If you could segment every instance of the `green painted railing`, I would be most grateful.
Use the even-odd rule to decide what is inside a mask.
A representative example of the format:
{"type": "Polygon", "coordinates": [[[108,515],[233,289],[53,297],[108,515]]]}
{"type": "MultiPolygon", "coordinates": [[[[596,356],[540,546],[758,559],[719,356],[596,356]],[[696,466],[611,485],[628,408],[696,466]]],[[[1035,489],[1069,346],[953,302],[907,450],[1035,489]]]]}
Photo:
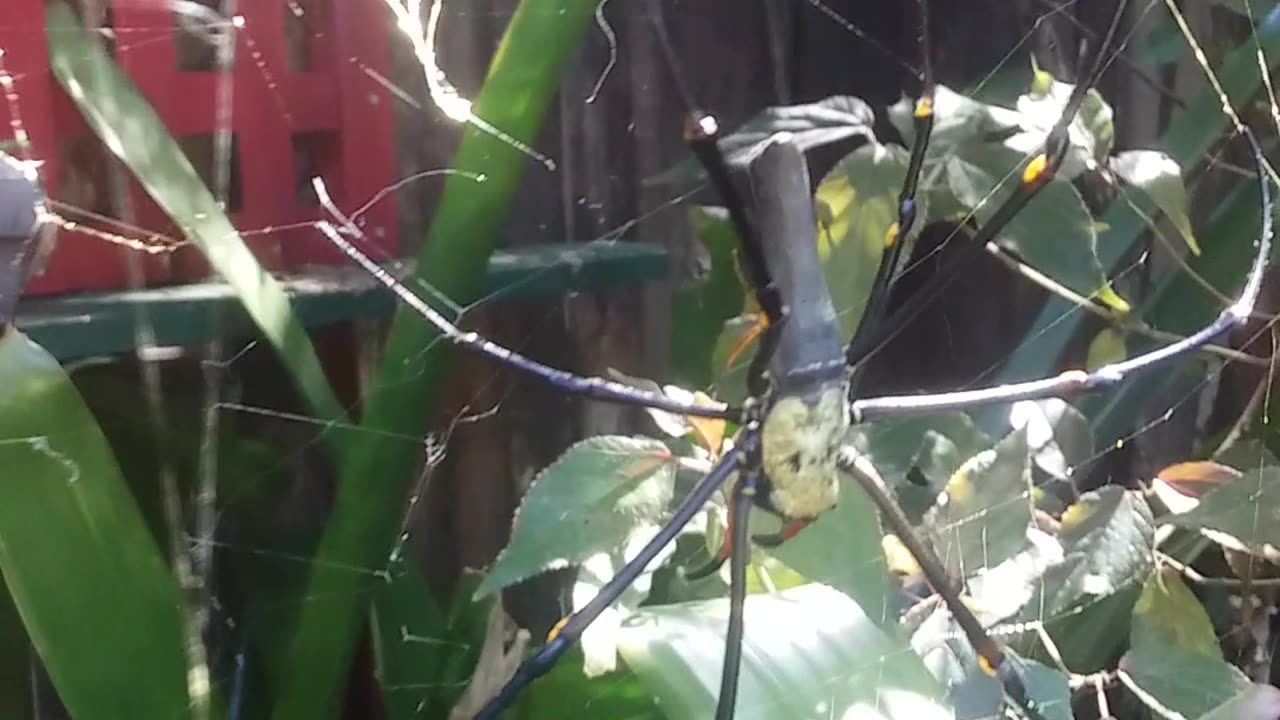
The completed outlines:
{"type": "MultiPolygon", "coordinates": [[[[134,350],[142,340],[160,346],[192,345],[255,333],[254,325],[231,287],[218,281],[167,287],[25,299],[19,305],[15,322],[19,328],[61,360],[122,353],[134,350]]],[[[662,247],[628,242],[546,245],[496,253],[491,257],[481,295],[490,300],[559,296],[575,290],[601,290],[665,278],[668,258],[662,247]]],[[[358,319],[389,318],[396,305],[391,294],[355,267],[318,270],[281,279],[299,318],[307,327],[319,327],[358,319]]]]}

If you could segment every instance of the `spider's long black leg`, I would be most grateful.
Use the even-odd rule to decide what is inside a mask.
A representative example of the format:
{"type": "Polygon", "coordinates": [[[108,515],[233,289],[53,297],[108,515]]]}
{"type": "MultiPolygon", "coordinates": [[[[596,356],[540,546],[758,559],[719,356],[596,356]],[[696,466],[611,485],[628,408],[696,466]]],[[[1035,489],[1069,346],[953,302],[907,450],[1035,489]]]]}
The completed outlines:
{"type": "Polygon", "coordinates": [[[901,272],[901,264],[910,259],[910,253],[904,250],[918,214],[917,191],[927,149],[934,123],[933,109],[936,84],[931,58],[931,40],[927,0],[917,0],[920,31],[921,90],[913,106],[913,142],[906,174],[898,200],[898,218],[886,235],[884,249],[860,323],[846,349],[846,362],[851,366],[857,365],[872,349],[874,339],[880,337],[887,305],[894,282],[901,272]]]}
{"type": "Polygon", "coordinates": [[[678,414],[718,418],[739,419],[742,414],[740,410],[718,402],[702,405],[683,402],[666,396],[597,377],[585,377],[545,365],[458,327],[452,323],[389,272],[358,249],[328,222],[320,222],[317,227],[331,243],[359,265],[377,281],[393,292],[402,301],[433,326],[451,343],[526,373],[565,392],[601,401],[661,409],[678,414]]]}
{"type": "Polygon", "coordinates": [[[750,426],[740,437],[738,445],[723,455],[708,473],[680,503],[671,518],[634,558],[624,565],[615,577],[603,586],[597,595],[580,610],[567,618],[543,647],[520,665],[515,674],[476,716],[476,720],[491,720],[509,705],[523,688],[550,670],[555,664],[579,639],[588,626],[630,586],[662,549],[669,544],[690,520],[697,514],[731,474],[738,469],[741,457],[753,455],[759,443],[759,432],[750,426]]]}
{"type": "Polygon", "coordinates": [[[757,352],[749,368],[747,386],[752,395],[759,396],[766,391],[765,370],[776,344],[778,328],[784,320],[786,309],[779,291],[774,283],[766,262],[762,237],[731,177],[727,161],[718,144],[720,130],[718,122],[713,116],[700,110],[684,77],[679,71],[676,56],[663,17],[661,0],[651,0],[649,6],[656,36],[672,76],[673,84],[689,113],[684,139],[704,169],[711,185],[724,204],[739,240],[741,267],[767,323],[757,352]]]}
{"type": "MultiPolygon", "coordinates": [[[[1118,33],[1129,0],[1120,0],[1107,31],[1092,57],[1092,62],[1081,75],[1058,120],[1048,133],[1041,151],[1027,160],[1022,166],[1015,190],[974,233],[972,240],[980,249],[994,239],[1008,224],[1056,175],[1070,147],[1069,128],[1087,97],[1107,65],[1108,55],[1118,33]]],[[[898,332],[907,326],[957,278],[980,253],[973,253],[954,263],[930,281],[929,285],[913,295],[874,333],[868,336],[858,347],[850,346],[849,360],[856,362],[875,352],[898,332]]]]}
{"type": "Polygon", "coordinates": [[[865,461],[853,448],[844,448],[837,457],[838,466],[857,480],[860,486],[876,505],[882,518],[915,559],[927,581],[943,600],[985,669],[999,680],[1006,694],[1030,720],[1043,720],[1043,716],[1029,696],[1019,670],[997,641],[991,636],[961,598],[959,588],[932,549],[921,540],[895,501],[891,498],[872,468],[864,466],[865,461]]]}
{"type": "Polygon", "coordinates": [[[730,607],[719,698],[716,711],[716,720],[733,720],[736,703],[743,642],[747,567],[751,552],[751,540],[748,527],[750,511],[758,487],[760,460],[758,451],[744,456],[746,468],[734,490],[732,504],[733,517],[737,518],[732,530],[730,576],[730,607]]]}

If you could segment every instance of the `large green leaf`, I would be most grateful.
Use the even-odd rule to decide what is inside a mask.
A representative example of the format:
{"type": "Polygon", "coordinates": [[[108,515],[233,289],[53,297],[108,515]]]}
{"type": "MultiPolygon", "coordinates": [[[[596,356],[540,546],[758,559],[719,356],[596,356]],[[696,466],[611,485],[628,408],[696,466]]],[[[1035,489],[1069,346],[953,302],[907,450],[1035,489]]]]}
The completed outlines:
{"type": "Polygon", "coordinates": [[[312,411],[321,421],[345,423],[348,414],[330,387],[306,332],[294,315],[284,289],[258,262],[156,113],[97,40],[89,36],[63,0],[53,0],[46,5],[46,29],[52,71],[98,137],[124,163],[165,212],[184,229],[217,272],[234,289],[255,323],[279,354],[312,411]]]}
{"type": "MultiPolygon", "coordinates": [[[[1081,295],[1089,296],[1098,293],[1107,301],[1124,305],[1108,294],[1105,277],[1096,255],[1097,234],[1092,215],[1080,194],[1065,175],[1053,178],[1007,225],[996,238],[997,245],[1019,256],[1034,268],[1081,295]]],[[[961,147],[955,155],[945,159],[947,186],[960,206],[972,210],[978,224],[985,223],[1018,188],[1017,178],[1026,155],[1022,152],[994,144],[961,147]]]]}
{"type": "MultiPolygon", "coordinates": [[[[771,595],[752,595],[746,601],[744,649],[736,715],[739,719],[848,717],[874,713],[873,717],[922,719],[950,717],[950,712],[939,703],[940,689],[908,644],[894,631],[886,631],[844,595],[816,583],[771,595]]],[[[646,608],[625,625],[620,649],[628,664],[646,680],[668,719],[711,717],[718,695],[728,603],[721,600],[646,608]]]]}
{"type": "MultiPolygon", "coordinates": [[[[447,358],[435,331],[405,307],[397,313],[376,375],[364,400],[363,433],[342,470],[330,521],[319,547],[289,655],[276,716],[309,720],[332,716],[368,598],[370,575],[344,571],[352,567],[382,567],[395,539],[408,486],[415,480],[419,449],[393,438],[421,435],[438,398],[447,358]]],[[[460,173],[448,178],[424,245],[417,258],[415,283],[424,283],[463,304],[475,297],[512,197],[529,159],[511,142],[532,144],[558,86],[561,71],[574,53],[598,3],[594,0],[524,0],[512,17],[473,108],[474,113],[505,133],[507,140],[468,125],[451,166],[460,173]],[[487,179],[479,184],[465,178],[478,175],[487,179]]]]}
{"type": "Polygon", "coordinates": [[[596,553],[622,546],[637,529],[656,523],[665,513],[672,498],[675,464],[672,453],[663,442],[641,437],[599,436],[578,443],[540,473],[527,492],[517,512],[510,541],[475,593],[478,599],[543,571],[573,565],[596,553]]]}
{"type": "Polygon", "coordinates": [[[1186,587],[1176,571],[1166,570],[1150,576],[1134,609],[1129,651],[1122,662],[1122,667],[1142,691],[1158,702],[1159,706],[1188,718],[1200,717],[1246,691],[1252,685],[1241,672],[1223,659],[1212,625],[1202,605],[1186,587]]]}
{"type": "Polygon", "coordinates": [[[798,534],[769,553],[811,581],[825,584],[842,592],[855,601],[872,621],[882,624],[893,624],[896,591],[889,581],[889,572],[881,541],[882,534],[875,508],[855,481],[842,475],[838,503],[798,534]]]}
{"type": "Polygon", "coordinates": [[[188,673],[182,602],[177,584],[144,521],[97,424],[57,361],[12,327],[0,339],[0,466],[7,468],[0,486],[0,569],[29,634],[63,702],[73,716],[99,718],[190,717],[195,704],[208,703],[209,684],[196,682],[205,668],[188,673]]]}

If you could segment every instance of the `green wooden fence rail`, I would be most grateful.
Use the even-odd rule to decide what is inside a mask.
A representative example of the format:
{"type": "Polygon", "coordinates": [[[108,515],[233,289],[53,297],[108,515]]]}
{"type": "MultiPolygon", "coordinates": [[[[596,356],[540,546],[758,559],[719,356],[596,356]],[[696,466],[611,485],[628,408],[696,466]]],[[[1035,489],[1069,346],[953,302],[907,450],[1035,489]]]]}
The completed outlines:
{"type": "MultiPolygon", "coordinates": [[[[181,346],[255,334],[254,326],[230,286],[216,281],[178,286],[24,299],[19,305],[15,325],[62,361],[130,352],[144,342],[159,346],[181,346]]],[[[668,266],[667,251],[657,246],[628,242],[596,242],[584,244],[543,245],[495,253],[490,260],[481,295],[488,300],[553,297],[577,290],[602,290],[666,278],[668,266]]],[[[299,318],[306,327],[317,327],[361,319],[389,318],[396,304],[393,296],[358,268],[321,269],[281,279],[299,318]]]]}

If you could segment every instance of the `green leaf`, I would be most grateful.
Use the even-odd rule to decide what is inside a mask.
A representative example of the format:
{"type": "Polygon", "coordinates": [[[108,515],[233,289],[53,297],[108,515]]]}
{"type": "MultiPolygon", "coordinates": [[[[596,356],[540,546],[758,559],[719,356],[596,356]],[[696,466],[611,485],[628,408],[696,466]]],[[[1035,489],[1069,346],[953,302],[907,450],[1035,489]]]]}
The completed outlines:
{"type": "MultiPolygon", "coordinates": [[[[996,244],[1020,257],[1031,266],[1081,295],[1096,295],[1104,301],[1115,302],[1106,291],[1109,287],[1096,255],[1097,233],[1092,215],[1080,194],[1071,182],[1060,176],[1048,182],[1040,191],[1006,226],[996,239],[996,244]]],[[[1017,178],[1025,158],[1022,152],[993,144],[967,146],[946,161],[947,185],[959,206],[972,210],[978,223],[985,223],[1018,187],[1017,178]]]]}
{"type": "MultiPolygon", "coordinates": [[[[1017,615],[1000,619],[1018,622],[1044,622],[1069,666],[1079,672],[1093,671],[1112,661],[1124,640],[1137,584],[1149,574],[1153,555],[1154,522],[1149,506],[1140,494],[1112,486],[1085,494],[1064,513],[1058,539],[1062,546],[1062,559],[1029,579],[1030,597],[1017,615]]],[[[983,602],[993,595],[995,604],[1014,591],[1007,586],[983,595],[983,602]]]]}
{"type": "MultiPolygon", "coordinates": [[[[978,142],[988,142],[990,137],[1004,137],[1022,127],[1022,120],[1017,112],[1000,106],[977,101],[944,85],[939,85],[936,89],[934,99],[934,110],[935,120],[930,142],[927,158],[935,161],[952,153],[956,147],[962,147],[978,142]]],[[[889,108],[890,121],[903,137],[914,143],[913,101],[905,98],[889,108]]]]}
{"type": "Polygon", "coordinates": [[[1134,608],[1129,650],[1121,665],[1142,691],[1159,702],[1160,706],[1189,718],[1197,718],[1213,710],[1246,690],[1251,685],[1241,672],[1223,659],[1212,625],[1202,605],[1183,583],[1176,571],[1166,569],[1149,577],[1134,608]]]}
{"type": "Polygon", "coordinates": [[[1153,555],[1155,522],[1148,504],[1141,494],[1116,486],[1109,486],[1085,494],[1062,516],[1059,537],[1069,558],[1080,560],[1079,564],[1070,567],[1070,572],[1054,578],[1057,589],[1050,607],[1053,613],[1062,613],[1082,603],[1089,603],[1101,596],[1110,595],[1144,577],[1150,569],[1153,555]]]}
{"type": "Polygon", "coordinates": [[[958,412],[910,418],[893,419],[858,425],[850,429],[849,442],[869,459],[888,486],[895,490],[899,504],[912,522],[918,522],[931,507],[948,479],[969,458],[992,445],[992,440],[976,429],[968,417],[958,412]]]}
{"type": "Polygon", "coordinates": [[[867,457],[890,486],[899,487],[907,482],[906,476],[913,468],[922,472],[927,479],[943,484],[968,459],[993,445],[992,440],[975,427],[966,415],[956,412],[916,417],[886,420],[856,425],[850,432],[850,442],[867,457]]]}
{"type": "Polygon", "coordinates": [[[1111,327],[1102,327],[1090,342],[1085,361],[1085,369],[1091,372],[1110,364],[1122,361],[1128,357],[1128,353],[1125,334],[1111,327]]]}
{"type": "Polygon", "coordinates": [[[842,592],[856,602],[874,622],[891,623],[895,620],[893,608],[896,601],[896,589],[890,584],[888,567],[881,542],[882,536],[875,508],[855,481],[841,474],[838,505],[821,515],[808,527],[789,540],[768,553],[813,582],[819,582],[842,592]]]}
{"type": "Polygon", "coordinates": [[[1226,479],[1204,495],[1198,506],[1187,512],[1169,516],[1166,521],[1180,526],[1223,533],[1241,543],[1253,553],[1270,558],[1280,557],[1280,501],[1280,466],[1247,469],[1237,477],[1226,479]]]}
{"type": "Polygon", "coordinates": [[[1201,716],[1201,720],[1272,720],[1280,715],[1280,690],[1273,685],[1256,683],[1249,686],[1232,698],[1205,715],[1201,716]]]}
{"type": "MultiPolygon", "coordinates": [[[[850,96],[831,96],[813,103],[768,107],[731,133],[721,137],[717,144],[731,166],[747,156],[754,147],[780,131],[789,133],[803,152],[859,135],[869,139],[873,139],[874,112],[863,100],[850,96]]],[[[702,167],[695,160],[688,160],[659,176],[651,183],[690,182],[700,179],[703,175],[702,167]]]]}
{"type": "MultiPolygon", "coordinates": [[[[421,436],[439,397],[449,353],[437,334],[409,309],[398,309],[374,379],[363,399],[362,432],[341,469],[331,517],[316,552],[300,616],[288,654],[275,717],[291,720],[313,720],[333,716],[363,618],[372,576],[345,570],[352,567],[382,567],[394,544],[409,486],[417,479],[421,449],[399,438],[421,436]]],[[[530,162],[517,144],[533,144],[558,88],[563,68],[573,58],[598,2],[594,0],[526,0],[515,10],[472,108],[475,114],[504,132],[502,138],[468,125],[450,166],[459,173],[447,177],[426,241],[416,259],[417,275],[405,282],[429,286],[463,305],[477,297],[493,247],[506,220],[509,202],[530,162]],[[482,184],[470,180],[479,174],[487,178],[482,184]]]]}
{"type": "Polygon", "coordinates": [[[1131,190],[1136,190],[1164,214],[1179,233],[1193,254],[1200,255],[1201,251],[1197,242],[1187,210],[1188,198],[1179,165],[1165,153],[1151,150],[1135,150],[1121,153],[1109,159],[1110,169],[1128,184],[1131,190]]]}
{"type": "Polygon", "coordinates": [[[968,576],[981,569],[997,566],[1021,550],[1026,544],[1032,509],[1030,458],[1026,430],[1016,430],[990,450],[979,453],[968,460],[953,474],[926,521],[938,540],[938,554],[947,566],[960,571],[956,576],[968,576]]]}
{"type": "MultiPolygon", "coordinates": [[[[1088,159],[1101,161],[1109,155],[1114,144],[1113,112],[1097,90],[1089,89],[1068,130],[1070,148],[1058,174],[1071,181],[1086,169],[1088,159]]],[[[1035,87],[1029,92],[1019,97],[1016,106],[1026,130],[1023,134],[1009,138],[1005,144],[1026,157],[1042,149],[1049,133],[1059,120],[1075,89],[1075,85],[1058,81],[1047,73],[1042,72],[1048,81],[1044,87],[1035,87]]]]}
{"type": "MultiPolygon", "coordinates": [[[[815,718],[846,717],[872,708],[883,718],[919,719],[952,717],[939,700],[941,692],[919,658],[896,632],[884,630],[844,595],[821,585],[807,585],[773,595],[752,595],[746,600],[744,649],[736,716],[743,720],[754,718],[815,718]]],[[[728,604],[722,600],[646,608],[625,625],[620,649],[629,666],[645,680],[668,718],[710,718],[718,696],[728,604]]]]}
{"type": "Polygon", "coordinates": [[[675,470],[672,453],[664,443],[647,438],[600,436],[577,443],[538,475],[526,494],[516,514],[511,539],[475,593],[477,599],[545,571],[575,564],[597,553],[619,547],[639,529],[648,527],[665,516],[671,500],[675,470]]]}
{"type": "Polygon", "coordinates": [[[46,5],[46,30],[52,71],[98,137],[124,163],[164,211],[184,229],[222,278],[233,288],[256,324],[278,353],[317,419],[343,425],[348,419],[343,405],[334,395],[305,330],[292,313],[290,302],[282,286],[257,261],[156,113],[97,40],[89,36],[64,1],[55,0],[46,5]]]}
{"type": "Polygon", "coordinates": [[[0,464],[7,469],[0,490],[0,568],[32,642],[70,715],[95,718],[190,717],[195,709],[209,704],[206,687],[189,686],[182,601],[176,582],[143,519],[101,431],[57,361],[12,327],[0,339],[0,464]]]}
{"type": "Polygon", "coordinates": [[[754,319],[746,316],[737,316],[727,320],[717,338],[712,355],[712,375],[714,383],[714,394],[719,400],[730,403],[740,403],[748,397],[747,375],[753,355],[758,345],[759,325],[754,319]]]}
{"type": "Polygon", "coordinates": [[[817,189],[815,203],[818,209],[819,227],[817,243],[827,282],[843,336],[851,337],[861,320],[890,227],[897,221],[898,196],[906,173],[908,158],[906,151],[899,147],[867,144],[846,156],[823,179],[817,189]]]}

